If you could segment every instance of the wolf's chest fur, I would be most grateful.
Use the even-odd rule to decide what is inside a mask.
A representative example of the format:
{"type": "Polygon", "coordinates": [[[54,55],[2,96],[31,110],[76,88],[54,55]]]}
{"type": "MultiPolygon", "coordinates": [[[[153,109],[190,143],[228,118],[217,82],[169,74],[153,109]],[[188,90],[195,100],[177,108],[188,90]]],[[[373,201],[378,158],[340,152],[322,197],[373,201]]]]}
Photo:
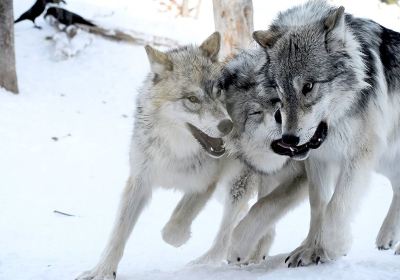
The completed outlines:
{"type": "Polygon", "coordinates": [[[161,155],[153,155],[154,157],[150,163],[153,176],[154,184],[167,188],[174,188],[186,191],[200,192],[205,190],[211,183],[217,179],[217,175],[219,171],[219,162],[200,152],[199,154],[195,154],[190,157],[180,158],[168,158],[161,155]]]}
{"type": "Polygon", "coordinates": [[[192,135],[184,130],[172,127],[164,128],[154,123],[145,125],[140,122],[136,124],[132,146],[134,157],[133,155],[132,161],[140,155],[143,160],[142,168],[148,173],[148,177],[152,185],[160,186],[166,188],[173,188],[181,190],[185,192],[200,192],[205,191],[208,186],[216,180],[220,169],[220,164],[218,160],[210,157],[202,148],[192,135]]]}

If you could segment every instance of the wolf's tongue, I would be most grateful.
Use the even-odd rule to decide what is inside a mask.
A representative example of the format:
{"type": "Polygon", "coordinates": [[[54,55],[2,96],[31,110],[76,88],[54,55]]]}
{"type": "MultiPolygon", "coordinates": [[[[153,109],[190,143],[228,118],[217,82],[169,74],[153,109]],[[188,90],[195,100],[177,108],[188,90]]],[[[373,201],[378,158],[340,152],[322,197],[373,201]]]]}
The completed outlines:
{"type": "Polygon", "coordinates": [[[299,154],[301,154],[307,152],[309,149],[306,144],[299,146],[293,147],[289,146],[284,143],[283,143],[281,139],[277,140],[276,140],[271,143],[271,147],[274,152],[281,155],[293,157],[299,154]]]}
{"type": "Polygon", "coordinates": [[[294,150],[293,147],[287,144],[282,141],[281,141],[277,144],[283,148],[289,149],[290,150],[294,150]]]}

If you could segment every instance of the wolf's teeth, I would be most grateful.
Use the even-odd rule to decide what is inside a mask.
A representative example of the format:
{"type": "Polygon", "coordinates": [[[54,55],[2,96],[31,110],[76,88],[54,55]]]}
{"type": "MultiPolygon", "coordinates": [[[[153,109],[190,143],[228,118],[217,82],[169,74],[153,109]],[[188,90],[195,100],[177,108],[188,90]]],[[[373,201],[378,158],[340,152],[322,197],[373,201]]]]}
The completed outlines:
{"type": "Polygon", "coordinates": [[[210,147],[210,150],[213,152],[215,152],[213,147],[210,147]]]}

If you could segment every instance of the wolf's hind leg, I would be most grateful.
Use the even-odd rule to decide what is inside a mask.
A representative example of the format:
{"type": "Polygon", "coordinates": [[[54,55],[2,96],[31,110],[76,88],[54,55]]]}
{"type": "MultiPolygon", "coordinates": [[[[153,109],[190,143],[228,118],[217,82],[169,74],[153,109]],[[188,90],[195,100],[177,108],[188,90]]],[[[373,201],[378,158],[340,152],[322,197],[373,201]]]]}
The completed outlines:
{"type": "Polygon", "coordinates": [[[125,246],[131,232],[138,218],[151,196],[151,187],[140,180],[130,177],[123,192],[114,226],[107,245],[97,265],[90,271],[85,272],[76,278],[79,280],[110,280],[116,278],[116,273],[119,262],[122,257],[125,246]]]}
{"type": "Polygon", "coordinates": [[[190,238],[191,234],[190,228],[193,221],[204,207],[214,192],[217,183],[212,183],[205,192],[199,193],[189,193],[184,195],[174,210],[172,214],[170,219],[164,227],[162,233],[163,240],[173,246],[178,247],[184,244],[190,238]]]}
{"type": "MultiPolygon", "coordinates": [[[[377,248],[380,250],[386,250],[392,248],[394,248],[400,239],[400,177],[396,174],[398,178],[390,178],[393,190],[393,196],[391,204],[389,210],[385,219],[381,227],[378,235],[376,241],[377,248]]],[[[400,243],[396,250],[396,254],[400,254],[400,243]]]]}

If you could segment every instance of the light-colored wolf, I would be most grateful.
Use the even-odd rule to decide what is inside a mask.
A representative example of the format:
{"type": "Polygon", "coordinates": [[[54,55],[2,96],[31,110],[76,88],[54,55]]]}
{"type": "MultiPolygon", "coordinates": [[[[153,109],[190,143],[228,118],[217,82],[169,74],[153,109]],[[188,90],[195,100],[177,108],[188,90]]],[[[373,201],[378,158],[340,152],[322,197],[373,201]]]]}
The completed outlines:
{"type": "MultiPolygon", "coordinates": [[[[125,245],[132,230],[145,205],[149,202],[153,189],[157,186],[169,188],[177,188],[185,193],[198,193],[197,200],[192,202],[192,207],[184,214],[194,218],[213,192],[221,170],[221,165],[218,158],[224,156],[225,150],[223,139],[231,130],[233,125],[228,114],[220,91],[215,83],[220,73],[221,66],[217,59],[220,46],[220,35],[216,31],[198,47],[188,46],[163,53],[146,45],[146,50],[151,66],[151,71],[138,95],[133,135],[131,144],[130,161],[131,168],[130,175],[123,193],[114,226],[110,238],[98,264],[90,271],[83,273],[78,279],[91,279],[96,280],[115,279],[118,264],[123,254],[125,245]]],[[[164,231],[164,237],[171,243],[177,245],[184,243],[190,236],[190,226],[182,225],[178,219],[169,225],[174,225],[173,236],[164,231]]]]}
{"type": "MultiPolygon", "coordinates": [[[[375,243],[379,249],[393,248],[400,239],[400,172],[397,165],[400,160],[400,34],[384,27],[370,20],[357,18],[345,13],[343,7],[332,7],[324,1],[311,1],[281,13],[267,31],[256,31],[252,36],[265,49],[270,67],[266,68],[263,85],[276,90],[281,100],[282,138],[271,145],[277,153],[305,159],[307,174],[310,184],[311,223],[307,239],[286,259],[290,267],[323,262],[343,256],[348,252],[351,242],[350,222],[362,196],[370,182],[370,176],[373,169],[386,175],[391,181],[394,194],[390,208],[375,243]]],[[[242,258],[249,254],[246,249],[234,248],[242,258]]],[[[256,239],[268,229],[262,229],[250,238],[256,239]]],[[[252,241],[244,238],[243,243],[252,241]]],[[[400,246],[395,253],[400,254],[400,246]]],[[[258,218],[257,225],[262,222],[258,218]]],[[[234,247],[239,245],[233,242],[234,247]]]]}

